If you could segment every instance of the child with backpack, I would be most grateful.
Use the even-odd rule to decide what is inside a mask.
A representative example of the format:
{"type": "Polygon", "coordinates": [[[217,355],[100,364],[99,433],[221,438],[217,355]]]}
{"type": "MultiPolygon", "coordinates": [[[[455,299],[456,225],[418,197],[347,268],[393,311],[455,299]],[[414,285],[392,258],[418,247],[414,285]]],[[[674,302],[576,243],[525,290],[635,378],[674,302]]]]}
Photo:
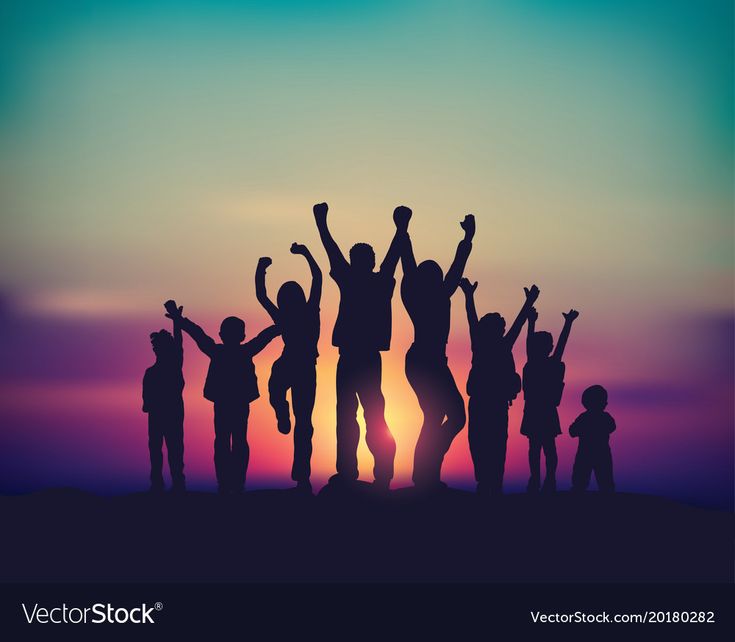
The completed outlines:
{"type": "Polygon", "coordinates": [[[460,282],[460,287],[465,295],[472,350],[472,365],[467,384],[469,399],[468,437],[479,495],[493,496],[502,494],[502,489],[508,437],[508,409],[521,389],[521,381],[516,371],[512,349],[529,314],[540,293],[535,285],[525,290],[526,300],[510,329],[505,333],[505,319],[498,313],[489,313],[478,319],[474,299],[474,293],[478,284],[463,278],[460,282]]]}
{"type": "Polygon", "coordinates": [[[524,412],[520,432],[529,439],[529,457],[530,476],[527,488],[528,492],[535,493],[540,490],[540,458],[542,450],[545,456],[546,472],[543,489],[546,493],[556,491],[556,469],[558,461],[555,440],[557,435],[561,434],[560,423],[557,409],[561,401],[564,384],[565,365],[561,359],[574,321],[579,314],[575,309],[563,314],[565,321],[555,350],[552,335],[547,332],[535,330],[535,324],[538,317],[536,310],[532,309],[528,317],[527,354],[527,362],[523,369],[524,412]]]}

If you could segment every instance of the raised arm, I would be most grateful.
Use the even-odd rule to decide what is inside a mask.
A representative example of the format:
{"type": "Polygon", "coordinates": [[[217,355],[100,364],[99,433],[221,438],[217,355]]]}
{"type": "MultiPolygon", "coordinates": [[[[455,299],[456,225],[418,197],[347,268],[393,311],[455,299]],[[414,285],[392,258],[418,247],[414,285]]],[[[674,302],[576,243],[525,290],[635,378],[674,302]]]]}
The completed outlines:
{"type": "Polygon", "coordinates": [[[527,314],[527,323],[528,321],[527,329],[526,348],[527,358],[529,357],[532,351],[532,343],[533,337],[535,330],[535,325],[538,317],[538,313],[535,308],[536,307],[531,307],[527,314]]]}
{"type": "Polygon", "coordinates": [[[322,290],[322,272],[319,266],[306,246],[294,242],[290,249],[291,253],[304,256],[310,268],[312,280],[310,292],[308,300],[309,304],[319,306],[322,290]]]}
{"type": "Polygon", "coordinates": [[[449,296],[453,295],[459,285],[464,270],[472,248],[472,242],[475,232],[475,220],[473,214],[468,214],[460,224],[465,232],[464,238],[458,245],[455,257],[450,267],[445,276],[444,283],[445,288],[449,296]]]}
{"type": "Polygon", "coordinates": [[[570,333],[573,322],[579,316],[579,312],[573,309],[567,313],[563,313],[564,320],[564,325],[558,339],[552,358],[561,361],[570,333]]]}
{"type": "Polygon", "coordinates": [[[262,331],[250,341],[245,344],[245,345],[252,356],[256,355],[266,347],[273,339],[281,334],[280,328],[273,324],[262,331]]]}
{"type": "Polygon", "coordinates": [[[400,259],[408,232],[408,225],[413,212],[409,208],[404,206],[399,206],[394,210],[393,219],[396,226],[396,230],[390,246],[382,263],[379,270],[380,274],[393,277],[399,259],[400,259]]]}
{"type": "Polygon", "coordinates": [[[407,233],[403,237],[400,255],[404,277],[410,277],[416,273],[417,265],[414,254],[410,237],[407,233]]]}
{"type": "Polygon", "coordinates": [[[164,303],[166,314],[165,316],[173,321],[173,329],[174,345],[180,362],[183,364],[183,340],[181,322],[183,315],[183,306],[177,306],[174,300],[169,300],[164,303]]]}
{"type": "Polygon", "coordinates": [[[525,322],[528,317],[529,313],[538,297],[540,293],[539,289],[534,284],[529,288],[524,288],[526,300],[510,329],[506,332],[505,339],[512,347],[515,343],[525,322]]]}
{"type": "Polygon", "coordinates": [[[181,316],[180,323],[181,329],[188,334],[195,342],[200,350],[209,357],[213,356],[216,344],[216,342],[204,332],[202,328],[187,318],[181,316]]]}
{"type": "Polygon", "coordinates": [[[266,281],[265,279],[267,268],[271,265],[272,261],[270,257],[261,257],[257,265],[255,277],[256,298],[268,313],[274,322],[278,324],[278,308],[269,298],[267,294],[266,281]]]}
{"type": "Polygon", "coordinates": [[[320,203],[313,206],[313,212],[321,240],[327,254],[330,264],[330,270],[332,274],[343,272],[350,266],[332,236],[327,223],[327,219],[328,207],[327,203],[320,203]]]}
{"type": "Polygon", "coordinates": [[[478,282],[471,283],[467,278],[462,278],[458,285],[465,295],[466,309],[470,334],[471,343],[474,347],[476,343],[477,329],[479,323],[474,298],[474,293],[478,285],[478,282]]]}

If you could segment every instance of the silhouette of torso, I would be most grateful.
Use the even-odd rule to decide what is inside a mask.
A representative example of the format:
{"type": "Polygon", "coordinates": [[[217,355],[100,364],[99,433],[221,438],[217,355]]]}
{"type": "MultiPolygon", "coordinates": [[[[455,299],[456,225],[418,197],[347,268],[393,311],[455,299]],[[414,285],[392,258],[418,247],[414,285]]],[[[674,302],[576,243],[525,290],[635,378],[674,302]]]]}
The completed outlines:
{"type": "Polygon", "coordinates": [[[531,437],[541,438],[552,437],[562,433],[557,408],[560,402],[564,385],[563,379],[565,367],[562,361],[549,357],[528,361],[523,370],[524,412],[521,427],[521,434],[531,437]]]}
{"type": "Polygon", "coordinates": [[[390,349],[391,331],[391,300],[395,285],[395,279],[391,276],[377,272],[360,273],[349,267],[330,272],[340,290],[340,300],[338,314],[333,333],[332,343],[343,351],[373,352],[390,349]]]}
{"type": "Polygon", "coordinates": [[[414,326],[414,345],[423,352],[437,352],[441,354],[445,353],[450,327],[451,300],[443,286],[432,288],[418,288],[418,281],[415,277],[405,276],[401,284],[401,294],[402,300],[414,326]]]}
{"type": "Polygon", "coordinates": [[[561,400],[565,367],[562,361],[548,357],[528,361],[523,370],[523,387],[525,403],[536,406],[558,406],[561,400]]]}
{"type": "Polygon", "coordinates": [[[467,385],[467,392],[469,396],[477,395],[486,397],[493,401],[506,402],[512,401],[518,393],[518,376],[516,372],[514,359],[511,347],[505,339],[491,342],[474,341],[472,347],[472,364],[467,385]]]}
{"type": "Polygon", "coordinates": [[[185,385],[182,370],[183,351],[179,348],[175,350],[175,354],[163,359],[157,359],[155,363],[146,370],[143,379],[143,389],[144,411],[149,413],[174,412],[184,412],[182,393],[185,385]]]}
{"type": "Polygon", "coordinates": [[[579,437],[579,444],[580,448],[594,448],[608,444],[610,434],[614,431],[616,426],[613,417],[608,413],[604,411],[587,411],[578,416],[570,427],[570,435],[579,437]]]}
{"type": "Polygon", "coordinates": [[[278,316],[278,322],[281,329],[281,335],[284,343],[283,356],[291,360],[296,360],[310,363],[315,361],[319,355],[317,346],[320,333],[320,311],[318,302],[307,302],[302,311],[297,314],[284,314],[280,312],[278,316]]]}
{"type": "Polygon", "coordinates": [[[258,398],[259,394],[252,353],[247,343],[233,346],[227,346],[223,344],[215,344],[212,349],[211,359],[204,389],[205,398],[214,402],[239,402],[248,403],[258,398]]]}

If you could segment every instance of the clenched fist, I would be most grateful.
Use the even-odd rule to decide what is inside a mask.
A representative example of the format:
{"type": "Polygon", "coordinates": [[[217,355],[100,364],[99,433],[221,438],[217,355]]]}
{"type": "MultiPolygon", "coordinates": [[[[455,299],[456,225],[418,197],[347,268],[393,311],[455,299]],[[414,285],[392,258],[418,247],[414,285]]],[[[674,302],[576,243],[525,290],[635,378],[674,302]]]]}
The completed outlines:
{"type": "Polygon", "coordinates": [[[396,226],[399,230],[407,231],[408,227],[412,214],[412,210],[405,206],[398,206],[394,211],[393,215],[393,219],[396,226]]]}
{"type": "Polygon", "coordinates": [[[326,221],[328,209],[328,204],[324,202],[324,203],[315,204],[313,207],[313,211],[315,219],[319,222],[326,221]]]}

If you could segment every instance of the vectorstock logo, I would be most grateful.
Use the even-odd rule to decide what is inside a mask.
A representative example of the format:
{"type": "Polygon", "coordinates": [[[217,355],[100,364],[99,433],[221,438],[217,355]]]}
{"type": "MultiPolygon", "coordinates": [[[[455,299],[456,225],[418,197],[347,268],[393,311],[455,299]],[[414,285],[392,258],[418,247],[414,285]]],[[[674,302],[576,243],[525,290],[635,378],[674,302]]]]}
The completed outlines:
{"type": "Polygon", "coordinates": [[[25,603],[21,604],[27,624],[123,624],[127,623],[136,624],[154,624],[153,613],[162,610],[163,606],[161,602],[157,602],[151,607],[144,603],[133,608],[115,607],[109,603],[97,603],[91,606],[83,607],[69,607],[65,604],[51,608],[41,607],[36,602],[30,610],[25,603]]]}

